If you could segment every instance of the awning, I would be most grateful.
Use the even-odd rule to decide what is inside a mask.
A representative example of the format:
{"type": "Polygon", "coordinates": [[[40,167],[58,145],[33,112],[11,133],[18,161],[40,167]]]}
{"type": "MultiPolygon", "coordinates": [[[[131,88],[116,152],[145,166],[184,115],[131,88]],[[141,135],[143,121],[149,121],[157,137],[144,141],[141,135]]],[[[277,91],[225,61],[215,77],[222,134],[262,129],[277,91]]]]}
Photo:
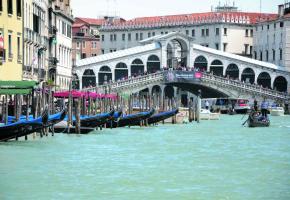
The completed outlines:
{"type": "Polygon", "coordinates": [[[33,87],[37,85],[37,82],[35,81],[0,81],[0,89],[30,89],[35,88],[33,87]]]}
{"type": "Polygon", "coordinates": [[[0,89],[0,95],[14,95],[18,94],[23,95],[29,94],[31,93],[31,89],[0,89]]]}

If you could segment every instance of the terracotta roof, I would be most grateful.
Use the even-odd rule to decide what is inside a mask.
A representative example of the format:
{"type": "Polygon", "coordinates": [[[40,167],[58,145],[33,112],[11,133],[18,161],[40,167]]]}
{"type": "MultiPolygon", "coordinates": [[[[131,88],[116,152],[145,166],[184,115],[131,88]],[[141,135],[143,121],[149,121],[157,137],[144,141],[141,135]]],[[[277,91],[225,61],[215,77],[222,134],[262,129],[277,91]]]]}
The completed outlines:
{"type": "Polygon", "coordinates": [[[82,22],[87,23],[91,25],[98,25],[100,26],[106,22],[106,21],[107,20],[103,19],[98,18],[100,19],[88,18],[82,18],[78,17],[77,16],[76,21],[84,21],[82,22]]]}
{"type": "Polygon", "coordinates": [[[204,13],[197,13],[177,15],[158,16],[148,17],[142,17],[129,20],[122,22],[115,22],[112,24],[108,24],[103,25],[102,29],[119,29],[132,28],[153,27],[181,25],[186,25],[200,23],[224,22],[227,23],[250,24],[254,24],[264,19],[272,19],[278,16],[276,14],[264,13],[259,13],[237,12],[206,12],[204,13]]]}
{"type": "Polygon", "coordinates": [[[71,26],[74,28],[79,28],[85,25],[88,25],[85,23],[75,23],[71,26]]]}

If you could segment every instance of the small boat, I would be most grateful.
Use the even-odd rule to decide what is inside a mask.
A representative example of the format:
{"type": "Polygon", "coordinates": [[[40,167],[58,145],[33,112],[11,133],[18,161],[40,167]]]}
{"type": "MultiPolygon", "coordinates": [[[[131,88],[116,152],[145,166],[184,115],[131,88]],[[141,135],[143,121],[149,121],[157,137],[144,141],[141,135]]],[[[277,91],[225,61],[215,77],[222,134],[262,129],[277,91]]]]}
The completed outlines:
{"type": "Polygon", "coordinates": [[[219,120],[220,118],[220,113],[212,113],[208,110],[204,109],[201,109],[200,116],[200,120],[219,120]]]}
{"type": "Polygon", "coordinates": [[[246,122],[247,122],[249,127],[269,127],[270,125],[270,121],[268,117],[266,117],[262,116],[260,112],[251,112],[249,115],[249,116],[246,122]]]}
{"type": "Polygon", "coordinates": [[[105,125],[106,128],[112,128],[113,126],[114,121],[116,124],[117,122],[122,115],[122,111],[120,110],[121,111],[116,111],[111,119],[106,122],[105,125]]]}
{"type": "Polygon", "coordinates": [[[246,114],[251,108],[249,104],[249,100],[245,99],[237,99],[235,104],[234,109],[235,113],[240,114],[246,114]]]}
{"type": "Polygon", "coordinates": [[[42,114],[42,116],[36,119],[28,120],[21,120],[17,122],[12,123],[8,123],[7,125],[0,126],[0,141],[7,141],[12,139],[21,137],[26,136],[30,134],[35,132],[40,131],[44,128],[47,127],[48,123],[49,116],[48,115],[47,109],[46,108],[42,114]]]}
{"type": "MultiPolygon", "coordinates": [[[[82,127],[88,127],[95,128],[105,124],[106,122],[112,118],[115,112],[114,110],[113,110],[108,113],[96,114],[98,115],[90,116],[81,116],[80,121],[81,128],[82,127]]],[[[73,117],[73,124],[75,127],[76,123],[76,119],[77,118],[73,117]]]]}
{"type": "Polygon", "coordinates": [[[141,112],[134,114],[127,115],[120,117],[118,121],[113,121],[111,129],[112,128],[122,127],[129,126],[133,126],[137,124],[138,124],[142,123],[140,122],[147,119],[154,114],[155,110],[153,109],[149,110],[151,111],[141,112]]]}
{"type": "Polygon", "coordinates": [[[159,113],[151,116],[151,117],[148,118],[148,124],[155,124],[159,122],[167,119],[174,116],[178,113],[178,109],[172,109],[174,110],[159,113]]]}
{"type": "Polygon", "coordinates": [[[52,126],[64,120],[65,116],[66,118],[67,111],[68,110],[64,109],[60,112],[52,115],[49,115],[48,120],[47,126],[52,126]]]}
{"type": "Polygon", "coordinates": [[[284,116],[285,112],[284,108],[282,107],[272,107],[270,111],[271,116],[284,116]]]}

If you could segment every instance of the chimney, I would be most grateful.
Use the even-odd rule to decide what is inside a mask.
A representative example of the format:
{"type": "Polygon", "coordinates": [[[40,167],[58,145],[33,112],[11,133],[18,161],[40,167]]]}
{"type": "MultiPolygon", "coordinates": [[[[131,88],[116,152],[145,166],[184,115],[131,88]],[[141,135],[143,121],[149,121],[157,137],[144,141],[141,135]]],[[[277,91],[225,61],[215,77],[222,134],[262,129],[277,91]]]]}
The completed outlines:
{"type": "Polygon", "coordinates": [[[278,16],[281,17],[284,15],[284,5],[282,4],[280,5],[278,5],[278,16]]]}

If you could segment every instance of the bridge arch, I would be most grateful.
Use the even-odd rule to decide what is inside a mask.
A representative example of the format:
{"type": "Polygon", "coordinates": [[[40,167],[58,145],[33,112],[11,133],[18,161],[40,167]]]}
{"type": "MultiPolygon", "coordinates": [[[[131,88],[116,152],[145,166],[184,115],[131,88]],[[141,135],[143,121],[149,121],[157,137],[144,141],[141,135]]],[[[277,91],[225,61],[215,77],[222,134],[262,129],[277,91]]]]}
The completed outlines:
{"type": "Polygon", "coordinates": [[[117,64],[115,68],[115,81],[120,80],[122,80],[124,78],[128,78],[128,68],[126,64],[122,62],[121,62],[117,64]]]}
{"type": "Polygon", "coordinates": [[[275,78],[273,86],[274,89],[281,92],[286,92],[287,90],[288,83],[285,77],[281,76],[279,76],[275,78]]]}
{"type": "Polygon", "coordinates": [[[110,67],[106,66],[102,66],[99,71],[98,74],[98,81],[99,85],[103,85],[103,84],[107,83],[112,80],[112,73],[110,67]]]}
{"type": "Polygon", "coordinates": [[[153,86],[151,92],[152,90],[151,95],[153,96],[157,94],[161,94],[162,90],[162,89],[159,85],[155,85],[153,86]]]}
{"type": "Polygon", "coordinates": [[[150,73],[156,73],[154,72],[160,71],[161,67],[160,66],[160,60],[158,56],[156,55],[150,55],[147,60],[147,72],[150,73]]]}
{"type": "Polygon", "coordinates": [[[255,81],[255,74],[254,70],[250,68],[247,68],[243,70],[241,78],[241,81],[247,82],[253,84],[255,81]]]}
{"type": "Polygon", "coordinates": [[[142,60],[138,58],[134,60],[133,61],[131,65],[131,76],[136,76],[144,73],[144,65],[142,60]]]}
{"type": "Polygon", "coordinates": [[[166,46],[167,56],[167,67],[172,68],[176,68],[179,66],[183,67],[187,67],[189,61],[188,60],[188,50],[189,52],[188,42],[183,38],[179,37],[175,37],[167,42],[165,48],[166,46]]]}
{"type": "Polygon", "coordinates": [[[207,71],[208,66],[208,62],[206,58],[203,56],[201,55],[197,57],[194,62],[194,68],[199,70],[200,71],[207,71]]]}
{"type": "Polygon", "coordinates": [[[231,79],[239,79],[239,69],[237,65],[233,63],[231,63],[231,65],[230,63],[226,69],[226,76],[230,78],[231,79]]]}
{"type": "Polygon", "coordinates": [[[165,97],[170,99],[174,97],[174,87],[172,86],[166,86],[164,89],[164,95],[165,97]]]}
{"type": "Polygon", "coordinates": [[[217,59],[213,61],[210,66],[210,72],[214,74],[215,75],[219,76],[223,76],[223,63],[219,60],[217,59]]]}
{"type": "Polygon", "coordinates": [[[95,87],[96,85],[96,77],[94,71],[91,69],[86,69],[83,74],[82,79],[82,84],[83,88],[91,87],[95,87]]]}
{"type": "Polygon", "coordinates": [[[270,90],[271,86],[271,77],[269,73],[267,72],[264,72],[260,73],[257,79],[257,84],[260,85],[265,88],[269,88],[270,90]]]}

